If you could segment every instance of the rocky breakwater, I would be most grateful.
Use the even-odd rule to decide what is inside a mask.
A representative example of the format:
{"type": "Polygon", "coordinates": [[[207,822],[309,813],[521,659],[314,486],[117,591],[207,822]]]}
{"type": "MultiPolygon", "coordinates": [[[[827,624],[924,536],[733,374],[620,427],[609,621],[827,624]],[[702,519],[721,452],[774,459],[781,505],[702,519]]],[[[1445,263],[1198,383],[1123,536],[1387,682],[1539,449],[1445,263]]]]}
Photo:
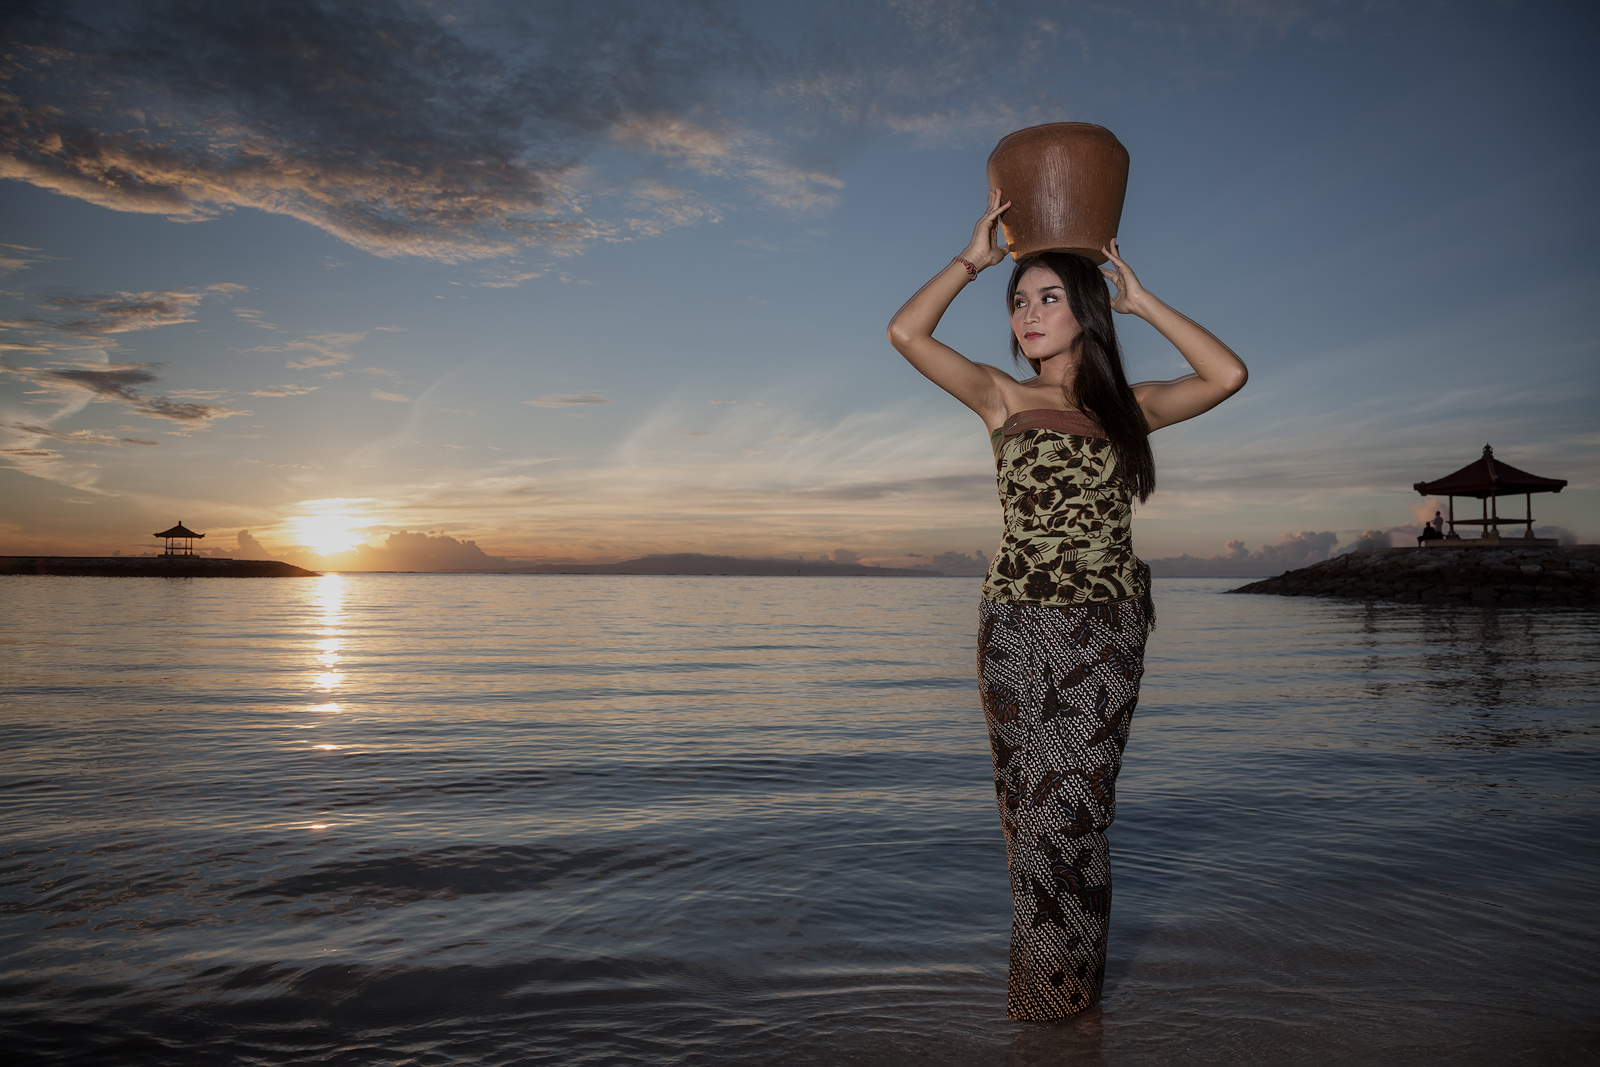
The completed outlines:
{"type": "Polygon", "coordinates": [[[1566,605],[1600,607],[1600,546],[1502,547],[1492,548],[1406,548],[1357,551],[1235,589],[1230,592],[1432,602],[1456,602],[1483,605],[1529,606],[1566,605]]]}
{"type": "Polygon", "coordinates": [[[228,558],[165,555],[141,557],[0,556],[0,575],[39,575],[117,577],[318,577],[318,573],[275,560],[241,560],[228,558]]]}

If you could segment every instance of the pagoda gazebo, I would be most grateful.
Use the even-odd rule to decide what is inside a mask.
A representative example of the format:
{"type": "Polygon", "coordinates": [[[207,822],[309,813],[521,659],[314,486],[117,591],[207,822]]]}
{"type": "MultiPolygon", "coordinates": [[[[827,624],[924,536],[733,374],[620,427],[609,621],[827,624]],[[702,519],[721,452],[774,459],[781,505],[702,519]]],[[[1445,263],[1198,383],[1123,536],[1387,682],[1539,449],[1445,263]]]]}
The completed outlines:
{"type": "Polygon", "coordinates": [[[153,534],[152,536],[165,539],[165,556],[194,556],[193,540],[204,538],[205,534],[195,532],[185,527],[181,522],[167,530],[153,534]]]}
{"type": "Polygon", "coordinates": [[[1459,546],[1462,542],[1456,530],[1457,526],[1476,526],[1482,529],[1480,536],[1469,543],[1487,546],[1505,543],[1527,546],[1558,544],[1556,539],[1534,538],[1530,495],[1545,492],[1560,492],[1567,484],[1566,480],[1540,477],[1518,469],[1495,459],[1491,447],[1486,444],[1478,460],[1436,481],[1415,483],[1413,488],[1424,496],[1446,495],[1448,502],[1447,522],[1449,529],[1445,539],[1425,542],[1433,546],[1459,546]],[[1483,506],[1480,519],[1457,519],[1454,515],[1454,496],[1477,497],[1483,506]],[[1498,516],[1497,501],[1500,496],[1525,495],[1525,518],[1498,516]],[[1522,525],[1526,528],[1520,537],[1503,538],[1498,528],[1502,525],[1522,525]]]}

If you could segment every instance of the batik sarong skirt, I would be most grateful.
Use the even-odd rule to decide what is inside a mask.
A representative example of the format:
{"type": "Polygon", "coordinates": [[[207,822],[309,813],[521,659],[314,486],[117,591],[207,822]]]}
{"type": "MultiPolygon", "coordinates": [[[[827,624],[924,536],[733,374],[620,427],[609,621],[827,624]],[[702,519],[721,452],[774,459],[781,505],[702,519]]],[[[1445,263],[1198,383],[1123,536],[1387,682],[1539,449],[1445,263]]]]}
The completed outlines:
{"type": "Polygon", "coordinates": [[[983,600],[978,645],[980,689],[991,742],[998,808],[1005,838],[1013,907],[1007,1015],[1020,1020],[1049,1020],[1074,1015],[1098,1003],[1103,985],[1111,898],[1109,850],[1104,833],[1114,818],[1115,786],[1142,677],[1144,648],[1151,618],[1143,599],[1065,608],[983,600]]]}

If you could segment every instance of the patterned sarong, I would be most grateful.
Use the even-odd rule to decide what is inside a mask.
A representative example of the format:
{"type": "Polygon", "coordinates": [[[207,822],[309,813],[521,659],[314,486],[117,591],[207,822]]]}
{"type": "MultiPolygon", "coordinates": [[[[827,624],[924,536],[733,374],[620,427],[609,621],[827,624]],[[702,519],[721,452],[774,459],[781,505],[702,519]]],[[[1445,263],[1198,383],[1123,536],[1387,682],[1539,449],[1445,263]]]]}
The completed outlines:
{"type": "Polygon", "coordinates": [[[1099,1002],[1104,976],[1111,893],[1109,850],[1104,834],[1114,817],[1115,786],[1143,671],[1143,653],[1150,620],[1143,598],[1064,609],[983,599],[978,644],[980,690],[991,741],[998,806],[1006,843],[1013,907],[1007,1015],[1018,1020],[1049,1020],[1075,1015],[1099,1002]]]}

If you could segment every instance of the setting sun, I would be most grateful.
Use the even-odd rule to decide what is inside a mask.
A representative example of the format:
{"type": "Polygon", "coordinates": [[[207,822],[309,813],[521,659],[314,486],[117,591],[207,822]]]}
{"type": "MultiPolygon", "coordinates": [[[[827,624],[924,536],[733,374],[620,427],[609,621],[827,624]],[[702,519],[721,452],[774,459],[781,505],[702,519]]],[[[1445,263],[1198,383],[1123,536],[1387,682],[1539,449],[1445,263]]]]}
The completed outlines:
{"type": "Polygon", "coordinates": [[[347,550],[361,543],[364,539],[356,533],[357,521],[349,515],[337,513],[325,513],[314,515],[297,517],[291,520],[296,539],[323,556],[347,550]]]}

